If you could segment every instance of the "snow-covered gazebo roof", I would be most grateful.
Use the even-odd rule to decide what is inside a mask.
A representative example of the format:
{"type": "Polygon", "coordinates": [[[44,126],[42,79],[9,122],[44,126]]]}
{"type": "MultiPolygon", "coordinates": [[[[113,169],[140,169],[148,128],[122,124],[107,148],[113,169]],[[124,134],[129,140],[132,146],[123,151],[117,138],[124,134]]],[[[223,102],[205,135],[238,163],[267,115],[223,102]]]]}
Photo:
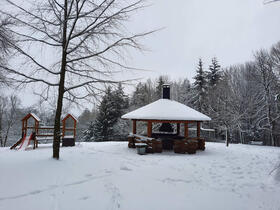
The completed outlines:
{"type": "Polygon", "coordinates": [[[212,119],[211,118],[185,105],[173,100],[167,99],[160,99],[156,101],[140,108],[124,115],[121,117],[122,119],[143,120],[154,120],[185,121],[209,121],[212,119]]]}

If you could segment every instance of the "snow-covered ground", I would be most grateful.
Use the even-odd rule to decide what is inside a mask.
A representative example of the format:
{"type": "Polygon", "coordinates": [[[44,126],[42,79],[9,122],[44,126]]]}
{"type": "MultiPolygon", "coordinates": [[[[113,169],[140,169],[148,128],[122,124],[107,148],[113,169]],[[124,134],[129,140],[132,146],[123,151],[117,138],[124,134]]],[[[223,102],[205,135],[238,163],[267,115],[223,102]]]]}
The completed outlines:
{"type": "Polygon", "coordinates": [[[207,210],[255,210],[259,209],[268,210],[280,210],[280,172],[275,170],[270,176],[271,171],[279,164],[280,148],[243,145],[231,145],[227,149],[224,144],[214,143],[206,143],[206,151],[191,155],[183,155],[166,152],[159,154],[151,154],[144,156],[137,155],[135,150],[127,148],[127,143],[106,142],[108,143],[82,143],[72,148],[61,148],[61,160],[57,161],[51,158],[52,150],[51,145],[39,145],[39,149],[24,151],[11,151],[7,148],[0,149],[0,210],[7,210],[88,210],[122,209],[127,210],[207,210]]]}

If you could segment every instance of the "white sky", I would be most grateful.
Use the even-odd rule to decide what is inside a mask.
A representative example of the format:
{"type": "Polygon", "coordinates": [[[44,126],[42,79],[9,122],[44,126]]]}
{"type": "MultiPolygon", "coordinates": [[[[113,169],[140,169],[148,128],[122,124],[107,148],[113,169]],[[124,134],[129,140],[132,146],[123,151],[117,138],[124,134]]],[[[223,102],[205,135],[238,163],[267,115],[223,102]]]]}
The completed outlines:
{"type": "MultiPolygon", "coordinates": [[[[130,77],[147,79],[157,77],[162,74],[169,75],[172,79],[185,78],[191,79],[194,75],[196,66],[199,58],[203,59],[206,67],[208,66],[212,57],[216,56],[222,65],[225,67],[233,64],[242,63],[251,59],[254,51],[263,48],[268,48],[273,44],[280,41],[280,2],[268,5],[264,5],[262,0],[213,0],[209,1],[203,0],[150,0],[153,5],[137,13],[129,24],[128,29],[133,32],[142,32],[164,27],[164,29],[146,38],[143,42],[150,51],[143,53],[132,53],[128,63],[132,66],[152,70],[148,72],[133,72],[130,76],[127,72],[120,76],[123,78],[130,77]]],[[[35,101],[31,94],[26,91],[24,94],[29,96],[22,99],[23,105],[32,105],[35,101]]]]}
{"type": "Polygon", "coordinates": [[[268,5],[264,5],[262,0],[213,0],[209,1],[201,0],[178,0],[166,1],[153,0],[153,6],[147,9],[135,17],[135,22],[132,23],[134,30],[144,30],[162,27],[166,28],[144,41],[152,52],[134,56],[132,63],[139,67],[153,70],[155,72],[143,73],[146,78],[155,77],[162,74],[170,75],[174,79],[188,77],[190,80],[194,75],[197,62],[201,56],[207,68],[212,57],[216,56],[222,65],[225,66],[245,62],[252,58],[253,52],[261,48],[268,48],[273,44],[280,41],[280,2],[268,5]]]}

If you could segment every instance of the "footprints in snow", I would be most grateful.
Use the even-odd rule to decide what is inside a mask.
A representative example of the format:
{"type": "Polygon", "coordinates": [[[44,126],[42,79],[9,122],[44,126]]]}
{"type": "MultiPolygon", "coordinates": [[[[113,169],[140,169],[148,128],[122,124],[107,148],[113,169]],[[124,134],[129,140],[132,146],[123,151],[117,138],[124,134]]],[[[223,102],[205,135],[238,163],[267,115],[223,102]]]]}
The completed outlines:
{"type": "Polygon", "coordinates": [[[126,166],[122,166],[121,165],[120,170],[129,171],[134,171],[126,166]]]}
{"type": "MultiPolygon", "coordinates": [[[[24,197],[31,196],[46,192],[54,190],[56,191],[56,190],[61,188],[73,186],[82,184],[96,179],[100,179],[105,177],[110,176],[111,171],[106,171],[104,172],[108,174],[106,174],[97,176],[93,176],[92,174],[87,174],[85,175],[86,179],[74,182],[68,183],[69,184],[55,185],[51,185],[48,187],[44,189],[35,190],[30,192],[16,195],[12,196],[2,197],[0,197],[0,201],[8,200],[12,200],[24,197]]],[[[51,195],[54,199],[55,194],[53,193],[51,195]]],[[[65,192],[63,191],[62,191],[63,193],[65,192]]]]}
{"type": "Polygon", "coordinates": [[[109,183],[105,185],[105,187],[107,190],[110,195],[111,193],[109,208],[108,206],[108,210],[113,210],[120,209],[121,205],[120,201],[121,199],[121,195],[119,189],[120,188],[118,188],[114,185],[111,183],[109,183]]]}

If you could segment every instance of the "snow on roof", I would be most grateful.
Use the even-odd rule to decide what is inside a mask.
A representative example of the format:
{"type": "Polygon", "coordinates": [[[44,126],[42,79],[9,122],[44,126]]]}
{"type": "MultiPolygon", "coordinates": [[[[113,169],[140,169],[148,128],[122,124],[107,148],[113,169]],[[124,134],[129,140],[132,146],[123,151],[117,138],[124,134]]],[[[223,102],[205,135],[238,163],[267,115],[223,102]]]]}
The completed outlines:
{"type": "Polygon", "coordinates": [[[78,120],[75,116],[71,114],[67,114],[63,119],[62,121],[66,120],[67,118],[72,117],[72,119],[74,119],[77,123],[78,120]]]}
{"type": "Polygon", "coordinates": [[[185,105],[175,101],[167,99],[159,99],[159,100],[126,114],[121,117],[122,119],[155,120],[181,120],[186,121],[184,120],[195,121],[209,121],[212,119],[211,118],[185,105]]]}
{"type": "Polygon", "coordinates": [[[35,114],[33,113],[29,113],[29,114],[25,116],[22,120],[22,121],[30,118],[31,117],[33,117],[35,120],[40,122],[41,121],[39,117],[35,114]]]}
{"type": "Polygon", "coordinates": [[[30,113],[37,121],[41,121],[39,117],[35,114],[34,113],[30,113]]]}

